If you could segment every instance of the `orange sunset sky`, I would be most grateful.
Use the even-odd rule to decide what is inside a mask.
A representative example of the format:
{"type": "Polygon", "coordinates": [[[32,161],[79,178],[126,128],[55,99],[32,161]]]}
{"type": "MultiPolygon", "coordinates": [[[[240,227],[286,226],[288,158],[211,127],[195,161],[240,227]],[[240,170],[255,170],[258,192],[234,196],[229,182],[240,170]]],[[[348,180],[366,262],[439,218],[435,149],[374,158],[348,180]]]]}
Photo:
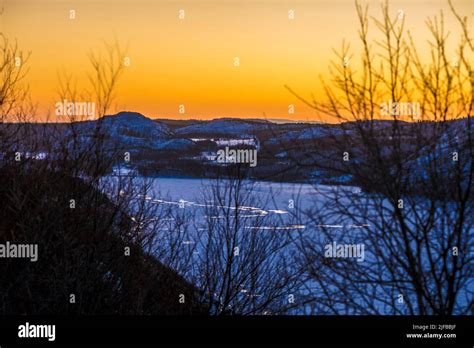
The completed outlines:
{"type": "MultiPolygon", "coordinates": [[[[283,87],[286,83],[305,96],[322,94],[318,75],[326,76],[329,62],[334,56],[332,48],[339,48],[343,38],[357,45],[357,21],[354,2],[349,0],[317,0],[295,1],[271,0],[190,0],[186,1],[138,0],[5,0],[3,4],[1,29],[10,39],[16,39],[22,50],[31,52],[27,79],[33,100],[38,103],[39,115],[54,114],[54,106],[58,99],[58,71],[74,74],[80,79],[88,72],[88,52],[101,49],[103,40],[112,41],[116,38],[127,47],[131,65],[127,67],[118,85],[116,103],[112,111],[123,110],[137,111],[153,118],[190,118],[243,117],[248,118],[263,117],[301,120],[316,119],[315,112],[300,102],[283,87]],[[288,104],[295,104],[295,114],[288,114],[288,104]],[[69,17],[71,8],[76,11],[76,17],[73,21],[69,17]],[[288,19],[288,10],[294,10],[295,19],[288,19]],[[240,67],[234,67],[234,57],[239,57],[240,67]],[[181,104],[185,105],[185,114],[180,114],[178,110],[181,104]],[[185,19],[179,19],[179,10],[185,10],[185,19]]],[[[394,15],[401,9],[406,13],[406,25],[420,45],[425,46],[428,33],[424,22],[427,16],[432,16],[441,9],[445,12],[446,24],[455,39],[459,36],[458,27],[449,11],[447,0],[392,0],[389,5],[394,15]]],[[[452,0],[459,12],[472,18],[474,0],[452,0]]],[[[381,1],[365,1],[370,5],[372,15],[379,16],[381,1]]]]}

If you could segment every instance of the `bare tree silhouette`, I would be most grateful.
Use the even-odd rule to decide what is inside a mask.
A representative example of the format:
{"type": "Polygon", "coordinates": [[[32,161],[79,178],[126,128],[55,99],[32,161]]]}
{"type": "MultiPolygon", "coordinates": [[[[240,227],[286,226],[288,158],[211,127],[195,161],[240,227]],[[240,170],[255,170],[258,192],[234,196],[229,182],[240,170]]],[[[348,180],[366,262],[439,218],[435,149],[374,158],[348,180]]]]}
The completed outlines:
{"type": "MultiPolygon", "coordinates": [[[[467,17],[460,17],[450,2],[452,12],[460,24],[461,34],[455,51],[449,49],[443,13],[425,21],[431,36],[428,55],[418,55],[418,45],[406,29],[403,11],[392,17],[387,1],[382,5],[381,18],[369,18],[368,7],[355,2],[359,20],[360,58],[356,59],[349,45],[344,42],[330,68],[331,82],[322,81],[324,88],[324,100],[306,99],[289,87],[289,91],[313,109],[340,122],[338,129],[320,127],[323,134],[314,154],[305,158],[293,156],[294,165],[308,167],[343,178],[349,186],[337,186],[332,189],[315,188],[320,201],[302,213],[315,230],[315,234],[302,234],[300,239],[301,261],[311,279],[307,283],[309,297],[313,298],[312,310],[316,313],[349,314],[430,314],[445,315],[473,313],[472,270],[473,257],[471,251],[474,242],[473,179],[474,174],[472,133],[473,87],[474,83],[472,67],[473,45],[467,17]],[[365,245],[365,258],[361,263],[352,258],[327,258],[324,247],[334,242],[344,245],[365,245]],[[372,22],[381,34],[373,40],[369,39],[369,27],[372,22]]],[[[287,152],[295,154],[295,149],[287,148],[287,152]]]]}
{"type": "MultiPolygon", "coordinates": [[[[152,233],[155,226],[152,221],[161,219],[163,214],[144,204],[149,184],[132,176],[119,176],[109,180],[103,178],[127,149],[111,147],[106,137],[104,117],[113,100],[113,94],[122,69],[123,53],[117,43],[106,46],[107,56],[91,55],[90,59],[94,73],[89,76],[93,91],[79,93],[70,76],[63,79],[59,92],[61,100],[77,101],[81,96],[97,103],[99,112],[98,119],[92,121],[76,119],[74,114],[65,114],[71,118],[59,123],[27,123],[25,118],[18,118],[16,123],[7,123],[1,132],[9,131],[9,142],[2,141],[0,200],[5,204],[1,212],[0,237],[1,242],[38,245],[38,259],[35,263],[25,259],[2,259],[0,312],[6,314],[84,314],[88,313],[129,314],[183,314],[204,313],[204,307],[197,302],[197,289],[144,249],[147,234],[152,233]],[[181,294],[187,296],[186,306],[178,302],[181,294]]],[[[7,121],[18,115],[29,102],[27,90],[21,90],[19,82],[23,76],[14,67],[13,58],[21,54],[16,46],[12,46],[4,39],[3,97],[2,114],[7,121]]],[[[36,114],[28,113],[28,119],[34,120],[36,114]]]]}
{"type": "Polygon", "coordinates": [[[189,276],[202,292],[204,297],[203,302],[209,305],[208,311],[212,314],[279,314],[288,313],[302,305],[298,293],[301,277],[301,268],[290,255],[295,249],[292,240],[286,230],[282,231],[277,228],[282,225],[279,219],[268,216],[268,212],[259,208],[267,205],[268,197],[260,197],[253,192],[255,184],[241,176],[241,170],[234,179],[217,179],[203,195],[203,202],[212,202],[204,208],[205,222],[196,225],[197,235],[194,239],[196,245],[194,250],[197,254],[189,276]]]}

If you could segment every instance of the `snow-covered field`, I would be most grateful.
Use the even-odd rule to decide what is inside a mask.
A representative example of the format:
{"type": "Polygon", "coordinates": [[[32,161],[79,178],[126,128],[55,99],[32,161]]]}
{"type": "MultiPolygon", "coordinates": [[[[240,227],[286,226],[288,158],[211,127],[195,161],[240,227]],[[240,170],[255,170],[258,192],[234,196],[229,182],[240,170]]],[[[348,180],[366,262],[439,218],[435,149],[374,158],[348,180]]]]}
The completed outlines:
{"type": "MultiPolygon", "coordinates": [[[[260,182],[243,182],[237,191],[234,183],[227,180],[154,177],[135,177],[137,188],[146,183],[149,189],[139,197],[144,198],[147,204],[157,208],[158,229],[161,234],[153,245],[162,255],[166,255],[167,238],[174,238],[175,234],[187,228],[187,234],[179,242],[183,249],[195,245],[194,253],[198,256],[208,239],[216,237],[214,233],[225,233],[226,228],[235,228],[234,222],[238,220],[240,233],[276,234],[283,237],[288,236],[292,242],[279,252],[282,258],[289,260],[301,252],[301,244],[297,247],[298,243],[310,243],[312,250],[320,260],[324,260],[326,245],[362,246],[363,255],[341,256],[354,258],[354,265],[361,265],[356,270],[366,269],[370,271],[374,270],[371,265],[376,265],[381,251],[378,239],[366,239],[369,234],[377,236],[382,229],[390,234],[398,229],[397,221],[393,217],[393,210],[388,200],[373,194],[369,195],[361,191],[359,187],[317,185],[294,183],[260,182]],[[237,205],[236,196],[241,198],[237,205]]],[[[415,218],[422,218],[419,213],[407,215],[406,225],[416,231],[415,218]]],[[[385,310],[381,302],[374,301],[373,308],[381,313],[393,314],[390,310],[385,310]]],[[[432,244],[428,247],[435,249],[439,235],[433,235],[432,244]]],[[[428,203],[420,197],[415,206],[423,207],[428,203]]],[[[436,221],[436,230],[441,236],[442,222],[436,221]]],[[[306,280],[305,286],[314,285],[311,280],[306,280]]],[[[372,285],[377,292],[381,291],[377,285],[372,285]]],[[[394,255],[384,251],[390,258],[394,255]]],[[[111,183],[118,177],[111,177],[111,183]]],[[[164,262],[171,267],[175,265],[164,262]]]]}
{"type": "MultiPolygon", "coordinates": [[[[249,182],[243,185],[243,205],[239,209],[270,217],[278,218],[282,223],[281,227],[288,227],[283,224],[289,219],[294,217],[296,210],[302,211],[319,206],[323,210],[327,200],[331,200],[331,196],[335,190],[343,190],[357,193],[359,188],[353,187],[316,186],[309,184],[269,182],[249,182]]],[[[148,200],[152,203],[170,205],[180,209],[199,209],[213,206],[214,204],[211,200],[211,191],[218,186],[223,187],[228,184],[226,180],[183,178],[173,178],[160,177],[156,178],[139,178],[142,182],[146,180],[150,185],[151,189],[147,193],[148,200]]],[[[299,224],[298,229],[306,227],[299,224]]]]}
{"type": "MultiPolygon", "coordinates": [[[[240,193],[240,200],[237,205],[233,197],[235,193],[229,195],[222,189],[231,184],[228,180],[157,177],[139,177],[134,179],[137,187],[144,186],[148,187],[146,194],[138,195],[150,204],[159,207],[161,211],[166,210],[174,212],[173,217],[184,213],[194,217],[193,224],[208,223],[205,219],[210,210],[217,207],[224,213],[228,210],[237,210],[239,219],[245,220],[245,229],[257,229],[297,231],[313,231],[322,228],[334,230],[341,229],[368,227],[363,221],[347,219],[329,218],[327,220],[315,222],[307,217],[307,212],[324,211],[334,200],[335,194],[344,201],[344,197],[351,195],[361,195],[359,187],[315,185],[308,184],[254,181],[243,182],[240,193]],[[215,202],[216,188],[219,188],[221,197],[219,202],[215,202]],[[259,218],[258,225],[252,225],[252,218],[259,218]]],[[[218,219],[223,216],[213,216],[218,219]]],[[[110,177],[114,181],[116,177],[110,177]]]]}

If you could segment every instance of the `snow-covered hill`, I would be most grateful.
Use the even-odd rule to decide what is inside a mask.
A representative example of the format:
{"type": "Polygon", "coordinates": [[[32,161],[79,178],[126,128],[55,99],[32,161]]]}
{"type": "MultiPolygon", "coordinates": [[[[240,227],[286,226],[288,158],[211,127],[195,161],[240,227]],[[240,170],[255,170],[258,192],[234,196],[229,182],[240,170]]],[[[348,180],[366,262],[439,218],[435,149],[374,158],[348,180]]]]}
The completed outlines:
{"type": "Polygon", "coordinates": [[[273,124],[265,120],[250,120],[240,119],[222,118],[220,119],[215,119],[207,122],[203,122],[179,128],[176,130],[176,134],[182,135],[184,136],[193,135],[212,134],[221,136],[223,135],[235,137],[249,137],[255,133],[255,132],[267,129],[273,124]]]}
{"type": "Polygon", "coordinates": [[[111,148],[125,148],[130,150],[141,149],[155,149],[162,148],[165,143],[169,142],[173,134],[169,127],[162,123],[150,119],[141,114],[133,112],[121,112],[117,114],[105,116],[98,120],[82,122],[77,123],[70,129],[68,129],[66,136],[70,141],[74,133],[80,136],[81,140],[87,142],[97,137],[101,137],[104,141],[105,146],[111,148]]]}

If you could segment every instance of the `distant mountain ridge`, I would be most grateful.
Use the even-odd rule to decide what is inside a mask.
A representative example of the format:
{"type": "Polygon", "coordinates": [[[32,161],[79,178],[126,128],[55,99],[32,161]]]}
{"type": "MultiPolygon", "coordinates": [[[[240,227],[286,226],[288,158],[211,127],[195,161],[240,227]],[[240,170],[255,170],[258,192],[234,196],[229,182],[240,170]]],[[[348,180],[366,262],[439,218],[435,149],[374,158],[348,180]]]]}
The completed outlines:
{"type": "MultiPolygon", "coordinates": [[[[218,118],[211,120],[184,120],[152,119],[136,112],[123,111],[113,115],[107,115],[97,120],[93,120],[70,123],[33,123],[23,124],[25,128],[38,127],[37,140],[34,144],[41,144],[42,140],[53,139],[51,148],[47,142],[33,151],[27,138],[20,136],[14,143],[15,151],[53,153],[67,148],[70,154],[78,156],[96,144],[112,156],[118,156],[118,162],[125,151],[132,154],[133,162],[127,165],[135,167],[144,175],[156,175],[210,177],[217,175],[219,164],[210,159],[215,157],[217,152],[225,147],[251,148],[258,150],[259,166],[252,171],[258,176],[267,178],[278,172],[285,173],[278,177],[282,180],[304,180],[325,177],[341,182],[335,173],[322,173],[307,165],[313,162],[322,163],[326,159],[334,156],[334,144],[353,141],[352,150],[357,152],[360,132],[369,131],[377,138],[384,152],[389,153],[394,121],[386,120],[375,120],[371,122],[347,122],[340,124],[288,123],[275,123],[266,119],[252,119],[218,118]],[[292,167],[296,163],[305,164],[294,171],[284,171],[292,167]]],[[[413,165],[426,162],[430,151],[459,147],[455,142],[466,143],[469,118],[465,118],[442,123],[431,122],[411,123],[401,121],[397,123],[397,130],[403,138],[403,145],[407,154],[417,145],[416,135],[421,134],[432,142],[432,146],[417,159],[412,160],[413,165]]],[[[8,131],[8,125],[0,123],[0,133],[8,131]]]]}
{"type": "Polygon", "coordinates": [[[272,125],[268,121],[264,120],[251,120],[243,119],[221,118],[190,125],[179,128],[175,131],[176,134],[185,135],[197,135],[207,133],[213,133],[217,135],[221,135],[241,137],[245,137],[250,136],[259,130],[268,128],[272,125]]]}

